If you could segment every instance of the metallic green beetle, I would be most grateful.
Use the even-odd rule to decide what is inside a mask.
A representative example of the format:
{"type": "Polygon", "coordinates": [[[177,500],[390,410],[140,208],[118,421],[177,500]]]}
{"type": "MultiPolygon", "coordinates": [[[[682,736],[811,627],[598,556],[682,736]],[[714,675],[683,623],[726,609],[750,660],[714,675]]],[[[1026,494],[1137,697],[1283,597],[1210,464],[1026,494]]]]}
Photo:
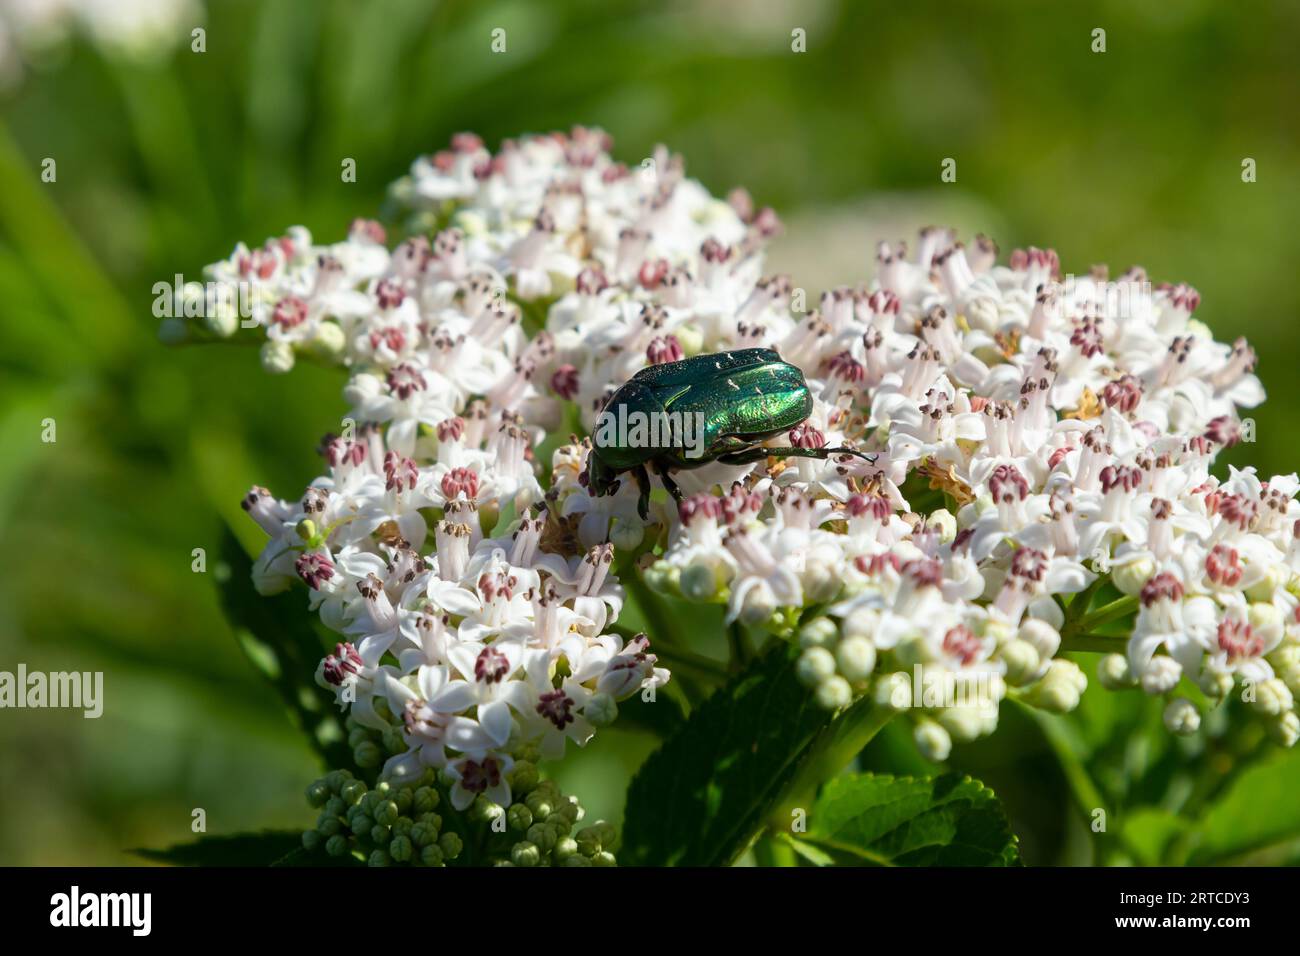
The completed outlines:
{"type": "Polygon", "coordinates": [[[744,465],[770,457],[828,458],[834,454],[855,455],[873,463],[876,457],[845,447],[766,447],[760,443],[799,426],[813,411],[813,399],[800,368],[785,362],[771,349],[753,348],[710,354],[644,368],[609,396],[597,420],[587,471],[587,487],[597,496],[613,493],[619,486],[618,474],[631,471],[640,491],[638,511],[646,519],[651,488],[646,466],[652,466],[673,498],[680,502],[682,494],[669,473],[670,469],[692,469],[714,461],[730,465],[744,465]]]}

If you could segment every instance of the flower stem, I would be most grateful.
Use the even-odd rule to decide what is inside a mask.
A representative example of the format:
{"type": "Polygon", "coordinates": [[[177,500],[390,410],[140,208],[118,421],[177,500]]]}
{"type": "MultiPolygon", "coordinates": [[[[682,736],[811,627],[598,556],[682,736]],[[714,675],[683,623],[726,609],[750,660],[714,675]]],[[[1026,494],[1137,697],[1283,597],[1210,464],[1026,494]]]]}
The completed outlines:
{"type": "Polygon", "coordinates": [[[1128,595],[1112,602],[1085,616],[1078,621],[1077,628],[1078,632],[1087,632],[1092,631],[1116,620],[1122,619],[1136,610],[1138,603],[1138,598],[1132,595],[1128,595]]]}
{"type": "Polygon", "coordinates": [[[860,752],[895,715],[896,710],[878,706],[870,696],[861,699],[825,728],[812,743],[804,760],[780,799],[770,820],[770,826],[777,832],[784,832],[789,826],[795,809],[807,810],[815,798],[822,783],[834,776],[857,757],[860,752]]]}

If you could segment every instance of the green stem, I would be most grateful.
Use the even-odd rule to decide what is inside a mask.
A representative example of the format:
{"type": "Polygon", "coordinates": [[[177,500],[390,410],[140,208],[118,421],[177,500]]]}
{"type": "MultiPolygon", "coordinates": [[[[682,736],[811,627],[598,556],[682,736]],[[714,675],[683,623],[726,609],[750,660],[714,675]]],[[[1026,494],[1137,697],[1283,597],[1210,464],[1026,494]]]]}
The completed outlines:
{"type": "Polygon", "coordinates": [[[854,704],[821,732],[811,745],[805,759],[776,805],[776,809],[771,819],[773,828],[780,832],[789,826],[793,809],[808,809],[822,783],[834,776],[857,757],[860,752],[895,715],[895,710],[878,706],[868,695],[854,704]]]}
{"type": "Polygon", "coordinates": [[[1106,580],[1104,576],[1098,575],[1093,582],[1075,596],[1066,609],[1065,614],[1065,626],[1069,627],[1075,624],[1088,610],[1095,593],[1106,580]]]}
{"type": "Polygon", "coordinates": [[[661,600],[645,583],[638,569],[626,564],[619,569],[619,580],[636,602],[650,630],[650,636],[662,646],[680,647],[674,638],[675,630],[661,600]]]}
{"type": "Polygon", "coordinates": [[[1123,636],[1094,634],[1088,633],[1072,633],[1066,634],[1063,630],[1061,650],[1066,651],[1087,651],[1103,653],[1122,652],[1126,644],[1127,638],[1123,636]]]}
{"type": "Polygon", "coordinates": [[[1113,831],[1122,849],[1134,860],[1142,859],[1126,838],[1123,828],[1114,817],[1101,791],[1077,753],[1061,719],[1048,714],[1010,697],[1023,710],[1038,727],[1057,760],[1077,810],[1090,826],[1096,810],[1102,810],[1107,828],[1103,833],[1110,835],[1112,826],[1118,827],[1113,831]]]}
{"type": "Polygon", "coordinates": [[[1083,617],[1077,624],[1077,631],[1082,632],[1093,631],[1116,620],[1121,619],[1134,612],[1137,608],[1138,600],[1136,596],[1129,595],[1118,599],[1083,617]]]}
{"type": "Polygon", "coordinates": [[[731,658],[729,670],[734,673],[743,671],[753,659],[753,652],[742,625],[737,621],[731,624],[728,629],[728,640],[731,658]]]}

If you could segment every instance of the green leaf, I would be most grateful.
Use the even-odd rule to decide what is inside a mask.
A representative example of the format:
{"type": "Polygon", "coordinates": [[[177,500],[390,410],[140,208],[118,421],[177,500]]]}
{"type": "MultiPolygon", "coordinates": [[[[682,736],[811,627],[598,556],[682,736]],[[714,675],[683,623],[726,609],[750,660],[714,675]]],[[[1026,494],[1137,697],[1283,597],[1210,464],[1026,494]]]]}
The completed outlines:
{"type": "Polygon", "coordinates": [[[252,563],[232,532],[225,532],[220,553],[230,573],[219,576],[221,602],[239,642],[256,669],[276,689],[296,722],[329,769],[348,769],[361,775],[348,746],[342,719],[323,691],[314,684],[314,673],[328,645],[316,627],[301,593],[296,591],[272,596],[258,595],[251,581],[252,563]]]}
{"type": "Polygon", "coordinates": [[[860,774],[836,778],[826,785],[809,815],[807,834],[795,839],[806,841],[842,862],[858,865],[901,866],[1003,866],[1019,864],[1018,839],[1012,834],[1000,802],[989,788],[967,776],[949,773],[935,778],[894,777],[886,775],[860,774]]]}
{"type": "Polygon", "coordinates": [[[270,866],[302,849],[302,831],[262,831],[258,832],[223,836],[205,836],[193,842],[162,849],[133,849],[131,853],[152,861],[181,866],[233,867],[240,866],[270,866]]]}
{"type": "Polygon", "coordinates": [[[1300,801],[1295,800],[1300,788],[1300,751],[1277,752],[1266,761],[1244,770],[1217,802],[1211,807],[1189,837],[1190,857],[1172,862],[1200,865],[1224,861],[1294,837],[1300,830],[1300,801]]]}
{"type": "Polygon", "coordinates": [[[794,676],[795,650],[783,642],[699,706],[678,732],[647,760],[629,787],[620,863],[700,866],[729,864],[744,850],[764,823],[819,731],[829,723],[830,714],[816,706],[811,694],[794,676]]]}
{"type": "Polygon", "coordinates": [[[618,704],[618,728],[649,733],[661,739],[667,739],[682,728],[687,721],[681,705],[675,698],[665,693],[661,689],[653,701],[646,701],[638,694],[618,704]]]}

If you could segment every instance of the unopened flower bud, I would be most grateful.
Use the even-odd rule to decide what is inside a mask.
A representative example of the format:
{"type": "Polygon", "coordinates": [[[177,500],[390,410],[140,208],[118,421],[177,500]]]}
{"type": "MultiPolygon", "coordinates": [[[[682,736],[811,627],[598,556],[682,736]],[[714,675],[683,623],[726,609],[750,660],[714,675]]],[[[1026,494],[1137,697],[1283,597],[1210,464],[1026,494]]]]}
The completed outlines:
{"type": "Polygon", "coordinates": [[[514,865],[522,867],[532,867],[538,865],[541,859],[541,850],[534,844],[527,841],[521,841],[513,846],[511,850],[511,861],[514,865]]]}
{"type": "Polygon", "coordinates": [[[1123,594],[1131,596],[1138,595],[1143,587],[1156,571],[1154,560],[1146,557],[1141,557],[1133,560],[1118,562],[1112,565],[1112,580],[1115,585],[1123,594]]]}
{"type": "Polygon", "coordinates": [[[346,338],[342,329],[335,322],[321,322],[316,329],[311,342],[311,349],[314,354],[326,360],[332,360],[341,355],[346,345],[346,338]]]}
{"type": "Polygon", "coordinates": [[[1118,653],[1104,655],[1098,663],[1097,672],[1098,680],[1102,687],[1108,690],[1117,690],[1133,686],[1135,680],[1126,657],[1118,653]]]}
{"type": "Polygon", "coordinates": [[[588,702],[583,710],[584,716],[594,725],[598,727],[608,726],[614,722],[618,715],[618,707],[613,697],[606,693],[596,693],[588,702]]]}
{"type": "Polygon", "coordinates": [[[926,516],[925,521],[928,528],[939,531],[939,541],[943,544],[949,544],[955,539],[957,532],[957,520],[947,509],[937,509],[926,516]]]}
{"type": "Polygon", "coordinates": [[[1175,698],[1164,708],[1163,719],[1165,727],[1172,733],[1185,736],[1194,734],[1199,728],[1201,719],[1200,713],[1192,702],[1184,698],[1175,698]]]}
{"type": "Polygon", "coordinates": [[[1255,690],[1255,699],[1252,705],[1255,710],[1266,715],[1276,716],[1291,709],[1294,699],[1289,689],[1283,681],[1274,678],[1257,683],[1255,690]]]}
{"type": "Polygon", "coordinates": [[[923,719],[917,723],[913,734],[915,743],[922,756],[933,762],[940,762],[947,759],[951,751],[952,740],[948,732],[938,722],[928,719],[923,719]]]}
{"type": "Polygon", "coordinates": [[[510,829],[525,833],[533,824],[533,815],[526,805],[521,803],[516,803],[507,809],[507,821],[510,829]]]}
{"type": "Polygon", "coordinates": [[[1271,736],[1282,746],[1288,748],[1293,747],[1300,738],[1300,718],[1295,711],[1288,710],[1280,715],[1268,725],[1271,736]]]}
{"type": "Polygon", "coordinates": [[[263,369],[269,373],[276,374],[286,373],[292,369],[295,363],[295,358],[292,346],[287,343],[278,341],[266,341],[261,347],[260,356],[263,369]]]}
{"type": "Polygon", "coordinates": [[[875,705],[897,711],[905,710],[911,707],[913,702],[912,682],[908,674],[901,672],[894,672],[881,677],[876,683],[873,692],[873,698],[875,705]]]}
{"type": "Polygon", "coordinates": [[[1141,685],[1144,692],[1154,696],[1166,694],[1175,687],[1181,678],[1182,670],[1181,665],[1171,657],[1163,656],[1154,656],[1141,675],[1141,685]]]}
{"type": "Polygon", "coordinates": [[[444,833],[439,840],[439,845],[443,853],[445,858],[454,860],[459,856],[463,848],[463,843],[460,837],[454,833],[444,833]]]}
{"type": "Polygon", "coordinates": [[[827,617],[819,616],[810,620],[799,629],[799,645],[804,648],[819,647],[829,647],[840,636],[833,620],[827,617]]]}
{"type": "Polygon", "coordinates": [[[874,644],[866,637],[851,637],[841,641],[835,649],[836,662],[840,673],[847,681],[856,684],[866,680],[874,670],[876,659],[876,650],[874,644]]]}
{"type": "Polygon", "coordinates": [[[968,706],[959,706],[957,707],[945,707],[938,712],[937,719],[953,740],[960,742],[970,742],[981,736],[985,726],[983,708],[968,706]]]}
{"type": "Polygon", "coordinates": [[[1032,680],[1037,674],[1040,663],[1038,652],[1026,641],[1013,639],[999,648],[997,657],[1006,664],[1005,680],[1013,686],[1020,686],[1032,680]]]}
{"type": "Polygon", "coordinates": [[[1221,699],[1231,692],[1234,684],[1232,674],[1222,671],[1206,668],[1200,675],[1197,682],[1200,688],[1206,696],[1215,699],[1221,699]]]}
{"type": "Polygon", "coordinates": [[[682,570],[678,582],[682,595],[688,600],[702,602],[712,601],[718,594],[720,587],[719,575],[711,563],[702,560],[693,562],[682,570]]]}
{"type": "Polygon", "coordinates": [[[847,680],[838,675],[831,675],[816,686],[815,697],[818,705],[827,710],[837,710],[847,706],[852,700],[852,689],[847,680]]]}
{"type": "Polygon", "coordinates": [[[796,674],[801,683],[809,687],[816,687],[833,675],[836,668],[835,659],[831,652],[823,647],[811,647],[804,650],[798,660],[796,667],[796,674]]]}

